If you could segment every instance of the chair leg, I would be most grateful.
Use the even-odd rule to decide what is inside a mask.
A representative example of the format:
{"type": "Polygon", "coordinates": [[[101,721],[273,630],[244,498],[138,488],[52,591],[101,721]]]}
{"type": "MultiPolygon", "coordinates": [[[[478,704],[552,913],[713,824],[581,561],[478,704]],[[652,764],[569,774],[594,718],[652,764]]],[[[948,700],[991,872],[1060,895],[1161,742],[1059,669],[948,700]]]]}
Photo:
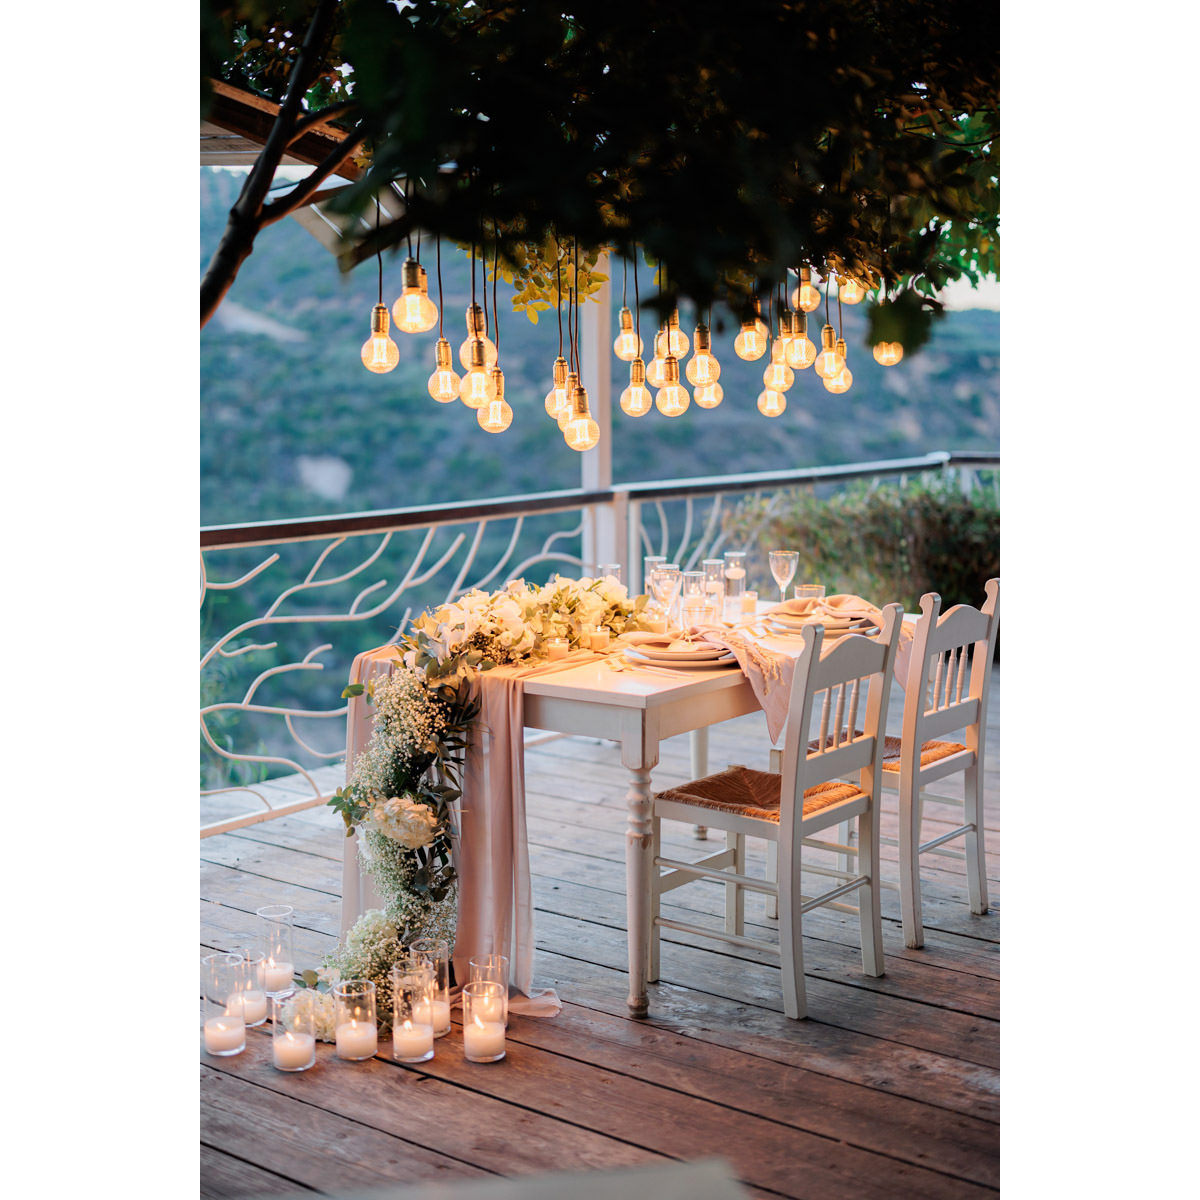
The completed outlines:
{"type": "Polygon", "coordinates": [[[655,921],[660,916],[661,896],[659,889],[659,879],[662,871],[653,861],[661,854],[660,843],[661,820],[656,814],[651,817],[651,859],[652,867],[649,910],[648,963],[647,982],[658,982],[660,970],[660,931],[655,921]]]}
{"type": "Polygon", "coordinates": [[[780,878],[779,930],[783,1002],[785,1015],[793,1019],[804,1019],[808,1016],[805,984],[802,940],[800,855],[780,854],[780,866],[788,871],[788,878],[780,878]]]}
{"type": "Polygon", "coordinates": [[[879,874],[878,835],[876,812],[873,804],[871,809],[858,816],[858,873],[868,875],[868,882],[858,889],[858,899],[860,926],[860,940],[864,975],[878,977],[884,974],[884,958],[881,917],[881,894],[879,874]]]}
{"type": "MultiPolygon", "coordinates": [[[[779,876],[778,861],[778,842],[768,839],[766,846],[766,881],[778,883],[779,876]]],[[[779,915],[778,895],[766,894],[766,918],[777,919],[779,915]]]]}
{"type": "MultiPolygon", "coordinates": [[[[849,819],[840,823],[838,827],[838,841],[844,845],[851,845],[853,822],[849,819]]],[[[854,869],[851,856],[844,854],[837,854],[837,868],[845,873],[854,869]]]]}
{"type": "MultiPolygon", "coordinates": [[[[727,933],[740,936],[744,933],[745,890],[741,885],[736,883],[725,883],[725,928],[727,933]]],[[[746,854],[746,835],[727,831],[726,836],[726,847],[734,851],[733,858],[733,870],[739,874],[745,874],[746,854]]]]}
{"type": "Polygon", "coordinates": [[[982,771],[980,762],[976,762],[964,772],[964,824],[970,824],[971,830],[965,835],[965,847],[970,905],[970,911],[977,915],[987,914],[989,905],[987,887],[983,802],[982,771]]]}
{"type": "Polygon", "coordinates": [[[906,948],[919,948],[923,946],[923,931],[919,855],[922,809],[918,781],[915,777],[900,780],[899,795],[899,839],[900,896],[903,932],[906,948]]]}

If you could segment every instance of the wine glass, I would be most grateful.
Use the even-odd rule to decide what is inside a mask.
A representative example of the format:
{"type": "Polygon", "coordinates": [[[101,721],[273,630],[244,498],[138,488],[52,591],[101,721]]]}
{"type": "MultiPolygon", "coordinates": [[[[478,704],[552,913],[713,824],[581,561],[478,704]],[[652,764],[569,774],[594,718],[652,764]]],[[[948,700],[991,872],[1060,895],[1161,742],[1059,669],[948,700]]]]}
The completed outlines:
{"type": "Polygon", "coordinates": [[[668,563],[653,567],[650,577],[650,586],[653,597],[666,617],[669,627],[673,609],[682,584],[682,573],[679,565],[668,563]]]}
{"type": "Polygon", "coordinates": [[[798,567],[798,551],[774,550],[769,552],[769,563],[771,572],[781,592],[781,604],[787,601],[787,587],[795,575],[798,567]]]}

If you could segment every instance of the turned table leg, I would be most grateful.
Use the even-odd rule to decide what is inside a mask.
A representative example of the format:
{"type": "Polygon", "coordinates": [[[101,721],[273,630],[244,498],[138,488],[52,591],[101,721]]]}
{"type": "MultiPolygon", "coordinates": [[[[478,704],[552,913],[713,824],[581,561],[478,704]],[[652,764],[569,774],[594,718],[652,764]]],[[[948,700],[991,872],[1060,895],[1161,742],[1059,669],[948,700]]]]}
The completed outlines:
{"type": "Polygon", "coordinates": [[[647,977],[648,973],[650,892],[651,873],[654,869],[652,859],[650,771],[647,767],[631,768],[631,784],[627,794],[628,818],[626,838],[628,955],[629,959],[629,991],[628,1004],[632,1016],[643,1017],[648,1015],[647,977]]]}

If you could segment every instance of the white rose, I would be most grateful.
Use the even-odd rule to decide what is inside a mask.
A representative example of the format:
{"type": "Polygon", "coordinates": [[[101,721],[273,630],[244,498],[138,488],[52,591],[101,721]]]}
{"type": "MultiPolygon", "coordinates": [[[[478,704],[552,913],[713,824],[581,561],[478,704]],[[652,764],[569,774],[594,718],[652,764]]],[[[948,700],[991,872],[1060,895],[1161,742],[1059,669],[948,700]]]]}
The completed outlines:
{"type": "Polygon", "coordinates": [[[434,839],[437,828],[437,819],[432,809],[426,804],[414,801],[408,796],[397,796],[380,801],[376,801],[371,811],[371,822],[379,832],[410,849],[417,849],[430,844],[434,839]]]}

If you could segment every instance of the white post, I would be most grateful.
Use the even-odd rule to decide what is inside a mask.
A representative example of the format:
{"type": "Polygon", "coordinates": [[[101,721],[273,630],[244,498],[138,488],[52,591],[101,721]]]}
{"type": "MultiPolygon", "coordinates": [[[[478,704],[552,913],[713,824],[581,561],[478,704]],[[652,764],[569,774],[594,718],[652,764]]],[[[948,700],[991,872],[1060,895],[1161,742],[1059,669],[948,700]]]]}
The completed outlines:
{"type": "MultiPolygon", "coordinates": [[[[612,351],[611,316],[611,283],[606,281],[601,287],[597,299],[583,300],[580,311],[580,336],[583,386],[587,389],[591,414],[599,427],[599,442],[596,447],[581,454],[581,487],[586,490],[603,490],[612,487],[611,355],[612,351]]],[[[587,510],[584,515],[582,550],[585,573],[599,563],[621,561],[618,550],[623,539],[619,534],[613,505],[602,505],[587,510]]],[[[598,273],[607,273],[609,268],[608,254],[601,254],[596,266],[598,273]]]]}

